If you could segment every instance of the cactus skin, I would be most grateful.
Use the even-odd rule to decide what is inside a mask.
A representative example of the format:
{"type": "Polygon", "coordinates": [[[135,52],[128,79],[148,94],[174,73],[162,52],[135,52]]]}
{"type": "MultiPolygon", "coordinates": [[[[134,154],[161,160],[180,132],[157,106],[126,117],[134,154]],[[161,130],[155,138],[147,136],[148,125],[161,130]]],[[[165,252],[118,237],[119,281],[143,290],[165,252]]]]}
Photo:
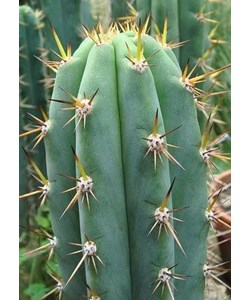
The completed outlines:
{"type": "Polygon", "coordinates": [[[128,12],[128,8],[127,1],[125,0],[111,0],[111,12],[112,20],[114,20],[119,17],[126,16],[128,12]]]}
{"type": "Polygon", "coordinates": [[[141,0],[137,0],[134,5],[135,5],[136,10],[138,13],[138,18],[142,24],[144,24],[151,11],[151,0],[144,0],[146,1],[141,0]]]}
{"type": "Polygon", "coordinates": [[[80,0],[69,1],[61,0],[40,0],[41,9],[44,13],[46,17],[45,23],[44,33],[46,48],[51,49],[57,51],[54,39],[51,33],[49,22],[53,23],[53,27],[55,28],[57,33],[60,37],[63,46],[65,47],[67,43],[70,43],[73,49],[77,48],[81,40],[78,31],[77,31],[80,27],[80,0]]]}
{"type": "Polygon", "coordinates": [[[178,0],[172,0],[164,1],[160,0],[162,1],[152,1],[152,17],[153,19],[159,27],[159,28],[162,33],[165,16],[166,17],[167,15],[169,25],[168,32],[168,41],[172,41],[174,38],[176,42],[180,41],[178,36],[179,32],[178,5],[178,0]]]}
{"type": "Polygon", "coordinates": [[[204,23],[199,21],[196,14],[200,12],[206,3],[206,0],[202,0],[184,1],[180,0],[178,3],[179,15],[179,27],[180,41],[189,41],[185,46],[180,48],[180,58],[179,62],[182,70],[184,68],[189,58],[190,60],[190,67],[192,67],[197,61],[211,45],[210,41],[208,37],[209,27],[208,23],[204,23]]]}
{"type": "MultiPolygon", "coordinates": [[[[60,194],[70,187],[71,181],[57,174],[75,175],[75,165],[70,146],[75,144],[75,137],[73,133],[74,127],[71,123],[63,129],[61,128],[72,115],[72,111],[60,111],[63,106],[59,103],[51,102],[49,113],[50,126],[45,141],[46,153],[47,173],[51,186],[48,197],[48,203],[53,231],[58,240],[55,252],[56,256],[64,283],[66,282],[76,265],[80,259],[81,255],[67,255],[72,251],[72,247],[69,242],[77,243],[80,241],[79,216],[77,207],[73,207],[60,219],[61,216],[68,203],[68,199],[72,196],[72,193],[68,194],[60,194]],[[66,133],[69,137],[67,141],[63,138],[66,133]],[[65,161],[65,155],[68,157],[65,161]]],[[[70,102],[70,99],[59,87],[63,88],[72,94],[76,94],[78,90],[89,50],[93,43],[86,39],[75,53],[70,61],[66,64],[60,67],[57,74],[54,91],[52,95],[53,99],[64,99],[70,102]]],[[[86,288],[84,284],[84,270],[82,267],[70,283],[64,290],[65,299],[78,299],[80,294],[86,294],[86,288]]]]}
{"type": "MultiPolygon", "coordinates": [[[[165,18],[167,15],[168,25],[169,23],[168,30],[168,38],[167,42],[172,41],[179,42],[179,39],[181,42],[179,35],[179,23],[178,12],[179,14],[178,7],[178,0],[172,0],[166,1],[162,0],[160,1],[152,1],[152,17],[155,22],[159,28],[162,33],[163,29],[163,26],[165,18]]],[[[180,50],[178,47],[173,50],[173,60],[175,57],[179,62],[179,54],[180,50]]],[[[171,53],[168,54],[171,55],[171,53]]]]}
{"type": "MultiPolygon", "coordinates": [[[[92,95],[98,89],[99,89],[93,101],[93,110],[86,120],[86,129],[82,121],[79,125],[76,132],[76,152],[84,166],[85,172],[94,180],[94,186],[93,190],[98,202],[90,196],[90,211],[85,203],[79,202],[79,208],[82,243],[86,240],[84,233],[97,243],[97,255],[99,255],[105,266],[101,265],[97,260],[97,265],[98,275],[94,270],[92,264],[86,265],[86,280],[88,284],[100,293],[106,291],[105,297],[110,300],[121,299],[131,299],[131,284],[129,262],[129,250],[126,211],[122,162],[121,153],[121,147],[120,124],[117,99],[117,82],[115,64],[115,55],[114,48],[110,43],[100,46],[95,44],[91,49],[78,94],[78,98],[82,100],[84,92],[88,95],[92,95]]],[[[79,178],[79,171],[76,178],[79,178]]]]}
{"type": "MultiPolygon", "coordinates": [[[[193,96],[186,89],[181,80],[181,71],[167,54],[159,43],[147,35],[143,35],[145,58],[160,50],[152,59],[153,67],[140,72],[134,69],[127,57],[130,51],[136,57],[138,43],[134,33],[120,33],[106,43],[95,45],[87,38],[71,60],[59,68],[52,97],[54,99],[71,101],[61,88],[82,100],[84,94],[90,97],[98,90],[93,101],[93,109],[86,119],[86,125],[81,121],[75,131],[73,121],[65,127],[60,128],[75,114],[71,111],[61,111],[65,104],[52,101],[49,114],[51,124],[45,140],[48,176],[51,186],[48,202],[51,213],[53,231],[60,242],[56,249],[64,283],[69,278],[82,256],[71,255],[67,263],[62,258],[75,249],[66,242],[85,243],[87,237],[97,244],[97,254],[105,265],[96,260],[98,275],[91,264],[85,264],[86,283],[98,293],[106,292],[101,298],[106,299],[159,299],[161,287],[152,294],[159,270],[177,264],[175,273],[193,276],[185,281],[176,280],[174,284],[179,289],[175,292],[175,299],[183,299],[191,285],[193,298],[199,299],[203,298],[204,282],[202,267],[205,262],[206,241],[208,225],[205,221],[205,210],[207,203],[206,178],[206,168],[199,153],[200,135],[193,96]],[[73,195],[59,193],[71,187],[68,179],[57,175],[59,173],[80,178],[78,164],[74,164],[71,146],[76,149],[76,153],[86,172],[94,181],[93,191],[98,202],[89,194],[90,208],[79,200],[79,222],[76,204],[59,219],[73,195]],[[162,232],[157,241],[158,226],[147,236],[154,223],[153,214],[162,201],[175,177],[176,183],[173,189],[173,204],[170,197],[168,208],[179,208],[190,207],[173,216],[185,220],[185,225],[172,222],[187,257],[181,252],[172,235],[162,232]],[[157,166],[155,171],[152,152],[143,159],[148,148],[145,140],[152,132],[154,118],[157,108],[159,121],[158,132],[162,134],[182,125],[172,136],[167,137],[167,142],[182,147],[175,152],[171,147],[170,153],[185,167],[185,171],[163,157],[164,165],[157,157],[157,166]]],[[[73,299],[71,292],[83,289],[84,268],[82,266],[65,288],[66,299],[73,299]]],[[[170,299],[169,293],[166,287],[162,299],[170,299]]]]}
{"type": "Polygon", "coordinates": [[[91,8],[91,4],[89,0],[81,0],[80,5],[80,19],[83,24],[89,28],[93,28],[95,26],[96,22],[93,17],[91,13],[90,14],[91,8]]]}
{"type": "MultiPolygon", "coordinates": [[[[158,164],[156,173],[152,164],[152,157],[147,157],[143,160],[147,148],[141,139],[148,136],[152,131],[153,120],[157,107],[159,110],[159,103],[152,75],[149,69],[142,74],[132,69],[125,57],[127,51],[125,41],[133,52],[136,52],[130,40],[124,35],[118,35],[114,40],[117,55],[118,95],[121,120],[121,130],[123,150],[123,160],[125,179],[125,190],[127,203],[130,245],[130,252],[132,284],[132,299],[147,299],[152,292],[152,284],[157,276],[156,266],[174,265],[173,238],[166,239],[162,235],[157,243],[157,234],[154,232],[153,236],[146,237],[152,225],[152,219],[148,216],[152,216],[156,207],[148,202],[152,202],[156,205],[160,203],[165,195],[167,190],[170,186],[168,164],[166,161],[164,167],[158,164]],[[146,247],[148,252],[143,252],[146,247]]],[[[159,132],[165,132],[160,114],[160,125],[159,132]]],[[[156,299],[154,294],[151,299],[156,299]]]]}
{"type": "MultiPolygon", "coordinates": [[[[177,289],[174,299],[185,299],[187,293],[191,299],[203,299],[204,283],[202,277],[202,271],[201,267],[206,258],[206,244],[200,241],[206,239],[209,226],[205,219],[205,210],[207,206],[207,190],[205,178],[206,178],[206,167],[199,152],[201,138],[193,95],[185,89],[184,84],[180,81],[181,73],[179,69],[173,64],[168,64],[170,68],[164,68],[165,62],[169,62],[169,58],[161,51],[151,62],[155,65],[151,69],[154,76],[166,130],[182,125],[179,130],[178,134],[169,136],[169,143],[180,146],[181,150],[173,150],[173,154],[178,161],[183,162],[185,172],[170,163],[170,174],[172,179],[176,176],[176,183],[173,192],[173,204],[174,208],[189,206],[186,210],[181,211],[177,216],[184,221],[185,225],[175,222],[175,228],[178,233],[181,240],[187,256],[183,256],[179,248],[175,245],[175,252],[176,272],[182,274],[190,275],[191,277],[187,279],[187,284],[184,285],[179,281],[174,282],[177,289]]],[[[145,55],[154,52],[158,49],[158,44],[149,37],[145,37],[143,42],[149,46],[145,49],[145,55]]]]}

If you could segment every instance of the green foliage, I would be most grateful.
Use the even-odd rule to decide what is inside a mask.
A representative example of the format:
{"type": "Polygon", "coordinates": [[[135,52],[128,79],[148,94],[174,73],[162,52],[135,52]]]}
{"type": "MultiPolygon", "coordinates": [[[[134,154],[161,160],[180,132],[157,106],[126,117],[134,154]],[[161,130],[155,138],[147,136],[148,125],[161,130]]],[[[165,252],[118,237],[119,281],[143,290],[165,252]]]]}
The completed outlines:
{"type": "Polygon", "coordinates": [[[29,285],[29,286],[24,292],[24,294],[30,297],[29,299],[32,300],[40,300],[42,296],[48,292],[49,288],[43,285],[45,284],[42,283],[36,283],[29,285]]]}
{"type": "Polygon", "coordinates": [[[37,225],[37,226],[47,229],[51,228],[51,225],[49,217],[48,210],[47,206],[45,206],[47,207],[42,210],[38,210],[38,211],[35,217],[35,221],[37,225]]]}

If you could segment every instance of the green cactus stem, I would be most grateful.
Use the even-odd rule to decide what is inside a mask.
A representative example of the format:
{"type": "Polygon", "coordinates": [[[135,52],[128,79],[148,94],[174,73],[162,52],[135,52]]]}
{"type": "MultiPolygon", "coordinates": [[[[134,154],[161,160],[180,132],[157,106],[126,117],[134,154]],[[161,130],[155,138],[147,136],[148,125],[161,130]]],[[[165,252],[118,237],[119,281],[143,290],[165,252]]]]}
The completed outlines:
{"type": "MultiPolygon", "coordinates": [[[[47,170],[49,180],[51,184],[50,193],[48,199],[48,203],[53,231],[58,240],[58,245],[56,253],[62,279],[65,283],[72,272],[79,259],[80,255],[72,256],[67,255],[71,252],[72,248],[69,242],[77,242],[80,240],[79,219],[78,211],[77,207],[72,207],[63,218],[60,218],[68,203],[68,199],[72,193],[61,193],[69,188],[70,182],[66,177],[57,174],[66,175],[71,175],[75,173],[75,168],[74,159],[69,145],[75,145],[74,125],[70,124],[62,129],[62,127],[68,120],[73,115],[73,111],[66,111],[60,110],[65,106],[57,102],[51,102],[49,113],[49,118],[50,124],[45,141],[46,150],[47,170]],[[65,133],[68,133],[69,137],[67,141],[64,138],[65,133]],[[67,154],[68,158],[65,160],[61,153],[67,154]]],[[[54,91],[52,95],[52,99],[62,99],[70,101],[70,97],[59,87],[62,87],[70,93],[75,94],[78,90],[89,50],[94,42],[87,40],[82,43],[80,47],[75,53],[70,60],[59,68],[57,74],[54,91]]],[[[86,288],[83,281],[85,279],[83,267],[82,272],[78,272],[73,279],[70,285],[65,288],[64,293],[66,299],[77,299],[81,293],[86,294],[86,288]]]]}
{"type": "Polygon", "coordinates": [[[44,138],[46,149],[47,171],[50,188],[47,200],[50,212],[53,231],[57,241],[55,251],[64,285],[65,299],[78,299],[79,294],[88,295],[90,299],[139,299],[184,299],[188,293],[192,299],[202,299],[204,295],[205,280],[203,267],[206,263],[206,241],[210,223],[206,216],[208,204],[207,185],[207,166],[203,149],[209,139],[202,136],[199,128],[195,98],[202,92],[198,87],[200,82],[225,70],[228,66],[196,76],[185,67],[183,72],[161,42],[147,35],[147,26],[131,24],[120,34],[117,24],[111,24],[106,33],[100,25],[92,31],[85,28],[86,38],[72,57],[58,67],[49,113],[47,133],[44,138]]]}

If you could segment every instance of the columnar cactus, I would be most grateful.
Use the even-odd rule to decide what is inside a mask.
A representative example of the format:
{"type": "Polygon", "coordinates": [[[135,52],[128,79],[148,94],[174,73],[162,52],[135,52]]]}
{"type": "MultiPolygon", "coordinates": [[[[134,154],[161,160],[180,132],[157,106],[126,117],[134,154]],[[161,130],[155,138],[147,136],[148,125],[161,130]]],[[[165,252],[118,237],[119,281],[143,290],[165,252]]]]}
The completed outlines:
{"type": "Polygon", "coordinates": [[[180,41],[189,41],[185,46],[185,48],[180,48],[180,64],[182,69],[189,59],[193,60],[190,62],[194,65],[203,55],[209,47],[211,43],[209,39],[209,22],[213,21],[212,11],[209,10],[209,5],[208,1],[202,0],[196,0],[192,1],[178,1],[179,17],[179,23],[180,41]]]}
{"type": "Polygon", "coordinates": [[[181,68],[183,68],[189,59],[192,66],[201,58],[210,46],[211,42],[209,38],[209,23],[218,23],[213,18],[213,13],[210,8],[210,3],[206,0],[195,0],[185,1],[171,0],[167,1],[163,0],[153,1],[155,0],[137,0],[132,1],[133,9],[130,3],[129,5],[130,9],[130,14],[134,17],[141,20],[144,25],[149,15],[152,21],[150,32],[152,36],[158,35],[158,30],[162,33],[164,26],[166,16],[170,25],[168,29],[168,46],[173,47],[170,42],[178,43],[180,40],[182,43],[186,42],[185,47],[175,48],[174,52],[180,64],[181,68]]]}
{"type": "MultiPolygon", "coordinates": [[[[168,29],[168,33],[169,41],[173,40],[178,41],[180,37],[179,36],[179,25],[178,4],[178,0],[171,0],[167,1],[161,0],[157,1],[151,0],[142,1],[144,0],[137,0],[133,2],[135,10],[136,9],[138,18],[141,19],[142,23],[146,22],[149,15],[150,15],[152,20],[154,24],[156,24],[161,33],[163,31],[165,19],[167,16],[169,24],[171,24],[168,29]]],[[[151,26],[151,34],[155,34],[155,26],[151,26]]],[[[179,53],[179,49],[176,49],[179,53]]]]}
{"type": "Polygon", "coordinates": [[[48,118],[44,112],[40,136],[45,141],[47,173],[47,180],[27,153],[29,161],[46,189],[46,199],[49,209],[54,236],[50,236],[47,248],[55,253],[61,274],[60,289],[54,291],[68,299],[78,299],[87,294],[90,299],[185,299],[187,293],[193,299],[203,299],[205,276],[203,268],[206,263],[206,240],[210,222],[207,217],[208,198],[206,185],[207,175],[207,161],[214,158],[205,156],[208,136],[202,142],[197,118],[195,97],[199,91],[196,86],[199,81],[220,72],[225,68],[195,77],[185,67],[183,74],[177,63],[161,43],[146,34],[147,28],[131,24],[131,30],[119,33],[117,24],[113,24],[105,34],[100,25],[92,33],[85,28],[86,38],[72,56],[58,64],[53,92],[51,99],[48,118]]]}
{"type": "MultiPolygon", "coordinates": [[[[54,253],[59,266],[60,276],[50,271],[50,276],[57,281],[56,287],[43,296],[42,300],[54,293],[66,299],[75,300],[87,295],[88,299],[126,300],[165,299],[203,299],[205,280],[211,276],[212,269],[206,259],[206,243],[209,227],[219,220],[214,211],[215,199],[209,205],[207,191],[207,171],[212,172],[215,165],[212,159],[228,160],[227,156],[218,150],[219,138],[210,139],[213,117],[208,116],[203,135],[200,131],[196,109],[199,105],[199,98],[207,94],[197,85],[210,77],[214,77],[228,67],[202,73],[192,66],[199,61],[210,43],[206,23],[213,22],[203,0],[187,1],[135,1],[127,6],[125,1],[88,1],[77,1],[71,5],[72,11],[79,7],[93,26],[93,14],[99,17],[98,9],[105,3],[105,21],[124,15],[119,22],[113,22],[106,32],[100,24],[91,32],[85,25],[83,31],[86,37],[72,56],[71,47],[67,45],[67,52],[63,47],[69,40],[60,41],[54,27],[50,26],[59,52],[55,57],[59,57],[60,61],[42,62],[56,73],[48,114],[41,108],[41,117],[32,116],[37,128],[22,132],[21,137],[37,133],[35,144],[45,142],[47,172],[40,169],[29,153],[24,151],[34,171],[34,176],[42,185],[36,193],[41,193],[42,204],[48,205],[54,235],[46,235],[49,243],[29,253],[49,250],[49,259],[54,253]],[[182,45],[193,37],[189,45],[173,52],[171,48],[182,45]],[[127,7],[131,9],[134,18],[125,16],[127,7]],[[153,20],[150,31],[156,38],[149,36],[149,20],[153,20]],[[134,19],[140,19],[139,24],[133,23],[134,19]],[[166,42],[175,39],[172,45],[166,42]],[[186,63],[191,57],[191,64],[186,63]]],[[[67,30],[69,36],[78,25],[78,20],[72,12],[67,30]]],[[[60,7],[60,3],[41,0],[47,16],[50,12],[49,5],[60,7]]],[[[62,30],[61,17],[55,20],[49,18],[57,30],[62,30]]],[[[77,44],[78,36],[72,43],[77,44]]]]}
{"type": "MultiPolygon", "coordinates": [[[[24,131],[27,127],[28,119],[29,118],[28,113],[36,116],[39,106],[43,106],[46,102],[45,92],[41,80],[43,79],[44,69],[40,62],[34,57],[40,55],[40,50],[43,45],[41,37],[41,12],[35,11],[28,5],[21,5],[19,8],[19,20],[20,24],[19,29],[19,49],[20,53],[19,66],[20,81],[19,88],[19,104],[20,108],[19,121],[20,132],[24,131]]],[[[28,165],[21,147],[28,147],[32,140],[26,136],[25,139],[20,142],[19,147],[20,175],[19,188],[20,194],[25,194],[33,185],[33,180],[31,176],[27,174],[28,165]]],[[[23,225],[27,225],[28,221],[29,203],[26,201],[20,200],[19,209],[20,207],[20,223],[23,225]]],[[[44,152],[44,146],[39,144],[37,151],[33,151],[33,154],[40,164],[41,168],[45,169],[44,152]]],[[[20,233],[23,231],[20,228],[20,233]]]]}
{"type": "Polygon", "coordinates": [[[55,50],[55,45],[53,37],[50,33],[50,27],[49,22],[53,23],[53,25],[56,29],[61,38],[63,45],[70,41],[72,47],[76,48],[80,41],[79,31],[78,31],[80,24],[80,10],[81,0],[76,0],[72,1],[56,0],[51,1],[49,0],[39,0],[39,3],[42,10],[46,17],[44,24],[44,31],[45,33],[44,37],[47,49],[51,49],[55,50]]]}
{"type": "Polygon", "coordinates": [[[42,16],[41,11],[34,11],[30,6],[26,5],[19,6],[19,20],[20,24],[19,29],[20,62],[19,68],[20,76],[20,94],[23,101],[31,107],[36,108],[35,106],[42,105],[44,104],[46,99],[42,82],[41,81],[43,78],[43,67],[39,61],[37,60],[35,56],[40,56],[40,52],[42,47],[44,46],[41,38],[42,34],[41,29],[41,20],[42,16]]]}

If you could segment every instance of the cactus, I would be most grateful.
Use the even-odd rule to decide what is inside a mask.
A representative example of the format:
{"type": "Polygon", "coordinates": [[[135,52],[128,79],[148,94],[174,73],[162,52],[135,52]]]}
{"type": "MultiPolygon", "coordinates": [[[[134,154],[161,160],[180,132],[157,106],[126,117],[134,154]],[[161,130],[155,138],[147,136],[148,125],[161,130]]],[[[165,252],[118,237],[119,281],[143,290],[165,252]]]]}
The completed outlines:
{"type": "MultiPolygon", "coordinates": [[[[231,27],[231,12],[230,1],[226,1],[222,2],[214,3],[212,9],[214,12],[214,18],[220,20],[215,28],[216,37],[217,37],[214,41],[214,43],[211,55],[212,64],[216,69],[219,64],[228,64],[231,60],[231,39],[230,32],[226,29],[231,27]]],[[[224,143],[223,144],[223,149],[226,153],[231,151],[230,131],[231,123],[231,96],[230,92],[231,86],[231,74],[229,69],[219,77],[217,82],[214,83],[215,87],[214,88],[219,91],[222,87],[229,92],[222,94],[219,100],[215,99],[210,99],[210,103],[213,105],[218,105],[218,109],[217,118],[222,121],[215,124],[215,130],[217,134],[221,134],[227,129],[229,134],[228,134],[224,143]]],[[[220,170],[226,170],[230,169],[230,163],[220,165],[220,170]]]]}
{"type": "MultiPolygon", "coordinates": [[[[26,172],[26,168],[27,164],[22,151],[22,145],[23,144],[19,143],[19,179],[20,177],[19,184],[19,193],[23,195],[26,191],[28,187],[28,180],[26,172]]],[[[29,221],[28,219],[29,203],[21,200],[19,202],[19,220],[20,224],[23,224],[23,226],[27,226],[29,221]]],[[[20,119],[19,126],[21,129],[24,125],[23,119],[21,117],[20,119]]],[[[19,233],[22,234],[23,230],[24,229],[20,228],[19,233]]]]}
{"type": "Polygon", "coordinates": [[[209,229],[222,221],[216,209],[219,191],[208,198],[207,181],[221,162],[229,162],[229,156],[218,148],[225,134],[214,135],[212,129],[217,120],[215,116],[218,105],[208,111],[202,98],[224,94],[220,89],[211,90],[216,77],[229,67],[218,65],[213,69],[207,65],[207,59],[214,49],[213,35],[217,27],[207,4],[203,0],[185,1],[125,1],[78,0],[70,3],[64,2],[67,9],[57,1],[34,0],[35,5],[42,8],[51,23],[49,35],[47,20],[44,32],[47,38],[39,39],[39,43],[49,37],[54,39],[48,46],[55,55],[48,60],[43,56],[40,60],[56,74],[48,112],[41,108],[40,116],[29,114],[35,123],[36,129],[27,129],[19,136],[27,138],[36,133],[31,153],[27,146],[20,153],[20,165],[24,165],[25,153],[34,178],[41,184],[34,190],[20,189],[21,199],[40,194],[40,211],[48,208],[52,229],[49,233],[41,228],[41,235],[47,240],[35,249],[26,251],[26,256],[47,252],[49,268],[48,274],[54,281],[55,287],[47,288],[42,299],[53,296],[59,299],[149,299],[172,299],[183,300],[189,295],[190,299],[203,299],[206,281],[211,280],[223,284],[219,277],[225,263],[207,261],[207,238],[209,229]],[[84,24],[82,31],[86,38],[71,56],[71,44],[75,50],[81,38],[77,33],[80,18],[84,24]],[[60,7],[69,14],[68,26],[60,25],[64,14],[58,13],[60,7]],[[46,151],[46,171],[41,160],[44,142],[46,151]],[[208,24],[212,25],[212,32],[208,36],[208,24]],[[109,23],[118,17],[118,22],[109,23]],[[34,149],[41,155],[36,156],[34,149]],[[67,42],[67,51],[63,50],[67,42]],[[55,45],[60,52],[55,52],[55,45]],[[128,8],[131,16],[127,15],[128,8]]]}
{"type": "Polygon", "coordinates": [[[39,2],[42,10],[46,17],[44,31],[44,36],[47,49],[51,49],[55,50],[55,45],[53,37],[51,33],[49,22],[53,24],[61,38],[62,44],[65,45],[70,41],[72,47],[76,48],[80,42],[80,37],[78,31],[80,24],[80,0],[71,1],[53,0],[54,1],[46,0],[40,0],[39,2]]]}
{"type": "MultiPolygon", "coordinates": [[[[226,67],[194,77],[186,65],[182,73],[170,50],[166,50],[160,41],[148,36],[146,26],[132,24],[128,31],[119,34],[117,24],[112,24],[105,34],[100,24],[93,32],[85,29],[86,38],[72,56],[57,65],[56,76],[48,116],[42,111],[44,120],[39,120],[41,132],[38,139],[45,142],[46,154],[47,178],[43,175],[30,155],[26,152],[29,162],[44,185],[42,189],[43,201],[48,204],[53,233],[41,249],[54,252],[59,266],[61,279],[57,276],[52,276],[60,286],[47,293],[44,298],[55,292],[68,299],[80,299],[81,295],[88,295],[89,299],[184,299],[187,293],[194,299],[201,299],[204,293],[205,277],[210,275],[206,267],[206,240],[211,221],[211,217],[212,205],[208,205],[207,186],[207,165],[211,170],[211,161],[219,153],[212,149],[213,142],[209,143],[210,118],[205,133],[201,138],[194,99],[199,91],[196,84],[223,71],[226,67]]],[[[32,252],[39,252],[40,247],[32,252]]]]}
{"type": "Polygon", "coordinates": [[[209,38],[209,23],[218,23],[213,18],[210,8],[211,4],[205,0],[180,1],[174,0],[165,1],[161,0],[156,1],[152,0],[136,0],[129,4],[131,18],[135,17],[140,20],[144,24],[146,23],[149,16],[151,17],[151,26],[150,33],[152,36],[156,36],[163,31],[165,19],[167,18],[170,25],[168,29],[168,46],[172,48],[174,47],[170,43],[178,44],[179,42],[186,43],[185,47],[175,48],[174,52],[182,69],[190,58],[190,66],[194,66],[196,62],[200,59],[210,46],[211,42],[209,38]]]}
{"type": "MultiPolygon", "coordinates": [[[[42,16],[40,11],[35,11],[27,5],[23,5],[19,7],[19,19],[20,23],[19,32],[20,60],[19,68],[20,80],[19,90],[20,100],[20,129],[23,131],[27,125],[28,119],[27,112],[33,114],[37,111],[39,106],[44,106],[46,102],[46,95],[43,86],[41,82],[44,76],[44,69],[40,62],[34,57],[40,55],[40,51],[43,46],[41,35],[41,20],[42,16]]],[[[25,142],[28,145],[31,141],[28,137],[25,142]]],[[[39,149],[40,155],[42,150],[39,149]]]]}
{"type": "MultiPolygon", "coordinates": [[[[136,0],[129,4],[130,12],[130,16],[126,17],[127,21],[136,19],[145,24],[151,24],[148,33],[160,41],[165,50],[179,68],[184,69],[187,63],[191,69],[194,68],[195,72],[199,74],[203,72],[207,72],[212,70],[213,54],[213,50],[216,50],[220,44],[218,37],[217,28],[219,24],[218,20],[218,14],[215,13],[218,5],[222,6],[224,4],[214,3],[204,0],[180,1],[174,0],[166,1],[162,0],[156,1],[146,0],[148,1],[136,0]]],[[[218,104],[216,96],[225,93],[219,81],[212,77],[205,83],[205,86],[200,85],[200,89],[208,91],[206,95],[197,95],[198,119],[201,130],[203,129],[209,114],[208,110],[209,104],[206,102],[218,104]],[[211,94],[215,84],[218,88],[211,94]]],[[[219,123],[218,118],[214,118],[215,124],[216,129],[219,123]]],[[[225,106],[225,112],[229,108],[225,106]]],[[[229,118],[227,112],[225,118],[229,118]]],[[[225,146],[225,150],[231,149],[225,146]]],[[[218,114],[221,112],[218,108],[218,114]]],[[[220,66],[216,65],[215,69],[220,66]]],[[[224,73],[228,74],[229,70],[224,73]]],[[[213,113],[215,116],[215,109],[213,113]]]]}
{"type": "Polygon", "coordinates": [[[194,65],[202,56],[209,47],[210,46],[210,42],[208,34],[209,32],[209,22],[217,22],[212,19],[208,2],[204,0],[195,0],[193,1],[179,1],[178,5],[179,13],[179,19],[182,21],[179,24],[180,40],[183,41],[188,40],[189,42],[184,47],[180,48],[180,66],[183,68],[189,58],[194,65]]]}
{"type": "Polygon", "coordinates": [[[106,1],[100,0],[82,0],[81,3],[81,19],[85,26],[89,28],[91,28],[95,27],[99,20],[106,29],[109,26],[110,22],[115,20],[115,19],[119,17],[126,16],[128,9],[127,2],[124,0],[104,0],[106,1]]]}
{"type": "MultiPolygon", "coordinates": [[[[19,19],[20,23],[19,32],[20,59],[19,70],[20,77],[19,92],[19,102],[20,110],[19,127],[21,132],[24,131],[28,123],[29,113],[36,115],[39,106],[44,106],[46,101],[45,91],[41,82],[44,75],[44,69],[40,62],[34,57],[40,55],[40,51],[43,46],[41,35],[41,20],[42,16],[40,11],[34,11],[29,5],[23,5],[19,7],[19,19]]],[[[20,141],[19,148],[20,173],[19,190],[20,194],[24,194],[34,185],[32,177],[27,174],[28,165],[21,147],[27,148],[32,140],[26,136],[24,140],[20,141]]],[[[20,224],[26,227],[28,223],[29,203],[26,201],[20,200],[20,224]]],[[[43,170],[45,170],[44,149],[44,145],[39,145],[37,149],[33,150],[33,154],[43,170]]],[[[22,228],[20,228],[20,233],[22,233],[22,228]]]]}
{"type": "Polygon", "coordinates": [[[72,1],[56,0],[30,0],[29,3],[33,8],[38,8],[42,11],[46,18],[43,29],[45,42],[47,49],[54,49],[54,43],[53,38],[50,33],[50,29],[49,22],[53,24],[61,38],[62,43],[64,45],[70,41],[71,45],[74,49],[80,44],[80,24],[82,23],[89,28],[93,28],[97,25],[98,21],[101,21],[104,27],[108,27],[109,23],[119,17],[126,15],[128,10],[127,1],[125,0],[76,0],[72,1]]]}
{"type": "MultiPolygon", "coordinates": [[[[163,32],[166,16],[170,25],[168,29],[168,42],[174,40],[177,42],[179,41],[179,28],[178,5],[178,1],[174,0],[166,1],[162,0],[156,1],[146,0],[148,1],[139,0],[134,1],[134,6],[137,12],[137,18],[140,19],[143,24],[145,23],[149,15],[151,16],[153,23],[151,27],[150,33],[154,36],[158,31],[163,32]],[[157,26],[158,30],[156,30],[157,26]]],[[[179,48],[175,49],[175,54],[179,60],[179,48]]]]}
{"type": "Polygon", "coordinates": [[[21,77],[20,82],[21,90],[20,94],[23,101],[25,98],[27,103],[36,107],[37,106],[45,103],[46,96],[45,95],[42,83],[40,82],[43,78],[43,68],[40,63],[35,57],[40,55],[40,51],[43,46],[42,40],[41,23],[42,14],[38,11],[34,11],[30,6],[26,5],[19,6],[19,19],[20,23],[19,32],[20,58],[19,72],[21,77]]]}

